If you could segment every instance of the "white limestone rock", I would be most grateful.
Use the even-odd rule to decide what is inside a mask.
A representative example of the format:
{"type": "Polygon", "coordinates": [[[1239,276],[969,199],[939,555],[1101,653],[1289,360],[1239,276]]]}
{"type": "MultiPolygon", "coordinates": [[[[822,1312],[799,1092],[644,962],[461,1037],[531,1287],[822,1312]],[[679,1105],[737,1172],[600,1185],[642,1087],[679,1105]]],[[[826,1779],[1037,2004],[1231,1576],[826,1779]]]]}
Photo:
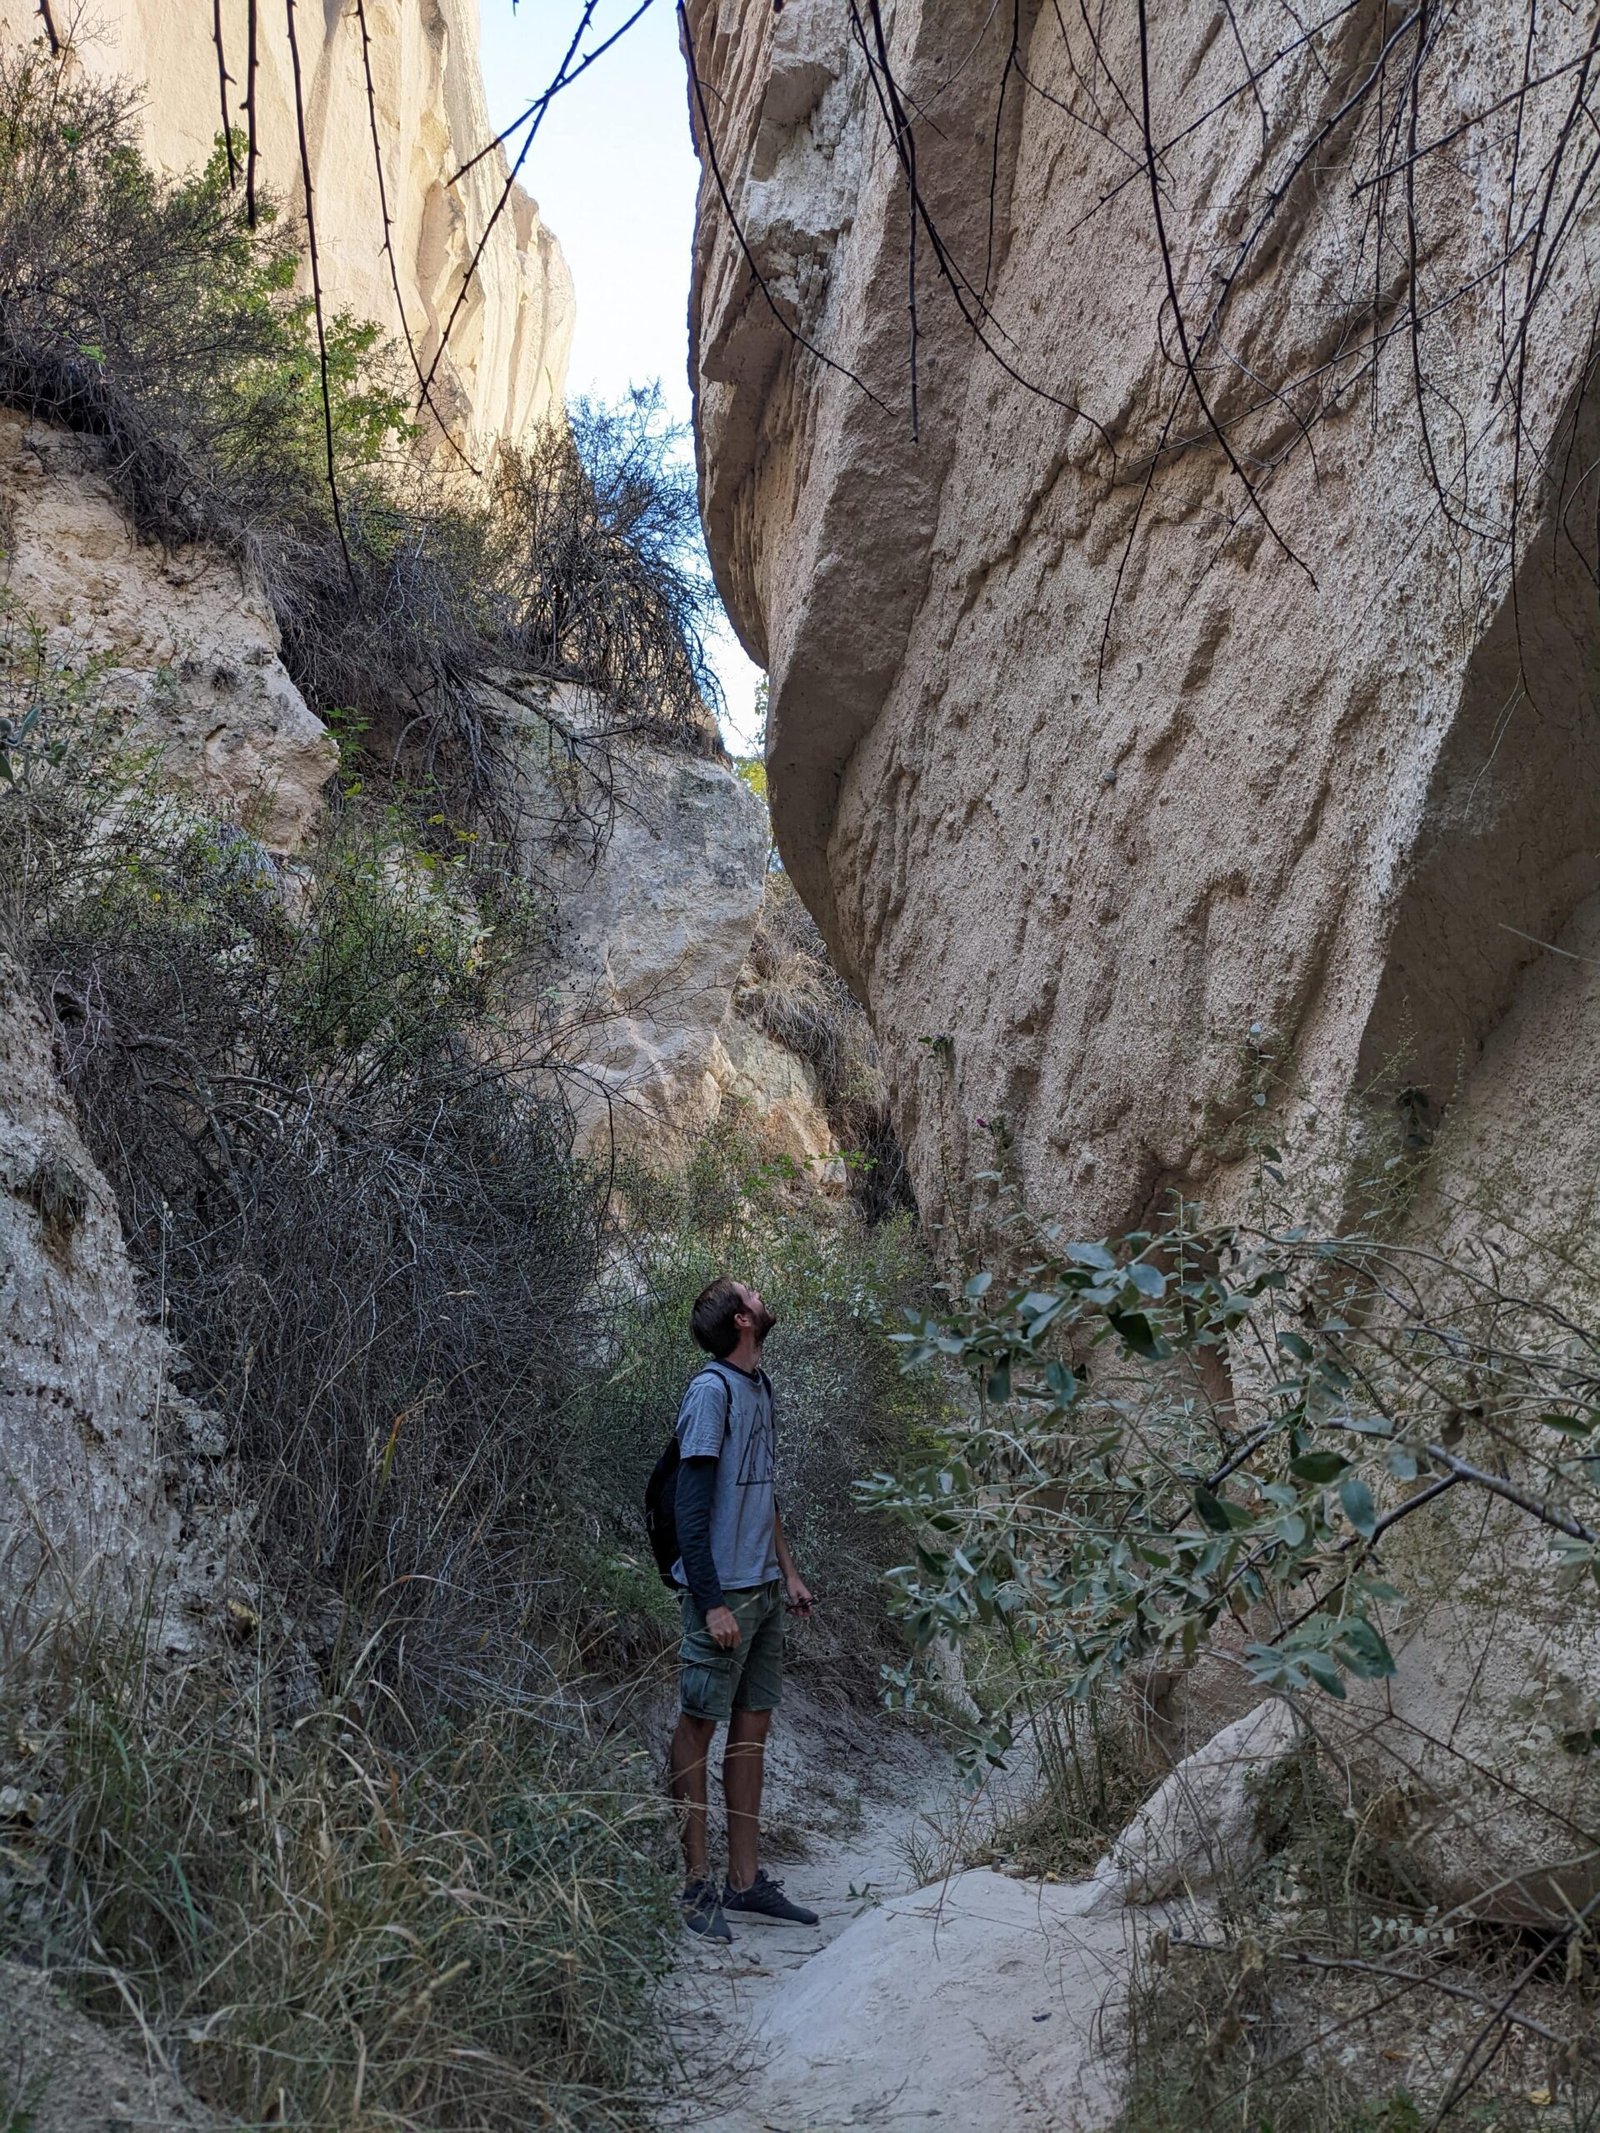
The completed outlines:
{"type": "Polygon", "coordinates": [[[103,473],[100,447],[58,428],[0,408],[0,514],[7,527],[0,582],[19,616],[40,629],[51,664],[93,670],[95,706],[113,716],[129,747],[150,749],[162,773],[191,788],[216,812],[245,828],[269,853],[293,852],[321,816],[323,788],[337,764],[336,746],[283,667],[274,619],[262,590],[220,552],[202,546],[173,552],[139,539],[103,473]]]}
{"type": "Polygon", "coordinates": [[[1178,1763],[1115,1840],[1094,1873],[1097,1885],[1123,1903],[1143,1903],[1197,1895],[1245,1874],[1263,1857],[1257,1827],[1255,1784],[1295,1750],[1298,1724],[1287,1702],[1270,1699],[1219,1732],[1210,1742],[1178,1763]]]}

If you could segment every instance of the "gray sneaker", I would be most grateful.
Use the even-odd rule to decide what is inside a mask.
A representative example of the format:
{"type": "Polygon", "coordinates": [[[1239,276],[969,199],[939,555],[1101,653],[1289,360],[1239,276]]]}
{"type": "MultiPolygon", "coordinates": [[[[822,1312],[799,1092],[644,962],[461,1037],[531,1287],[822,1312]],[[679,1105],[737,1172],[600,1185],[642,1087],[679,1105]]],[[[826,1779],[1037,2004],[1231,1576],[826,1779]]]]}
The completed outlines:
{"type": "Polygon", "coordinates": [[[819,1922],[818,1914],[794,1903],[785,1896],[781,1884],[759,1869],[754,1882],[744,1891],[735,1891],[729,1883],[724,1883],[721,1898],[722,1909],[728,1912],[805,1926],[816,1926],[819,1922]]]}
{"type": "Polygon", "coordinates": [[[725,1919],[714,1882],[703,1878],[687,1882],[679,1899],[684,1926],[687,1930],[713,1941],[729,1943],[733,1937],[725,1919]]]}

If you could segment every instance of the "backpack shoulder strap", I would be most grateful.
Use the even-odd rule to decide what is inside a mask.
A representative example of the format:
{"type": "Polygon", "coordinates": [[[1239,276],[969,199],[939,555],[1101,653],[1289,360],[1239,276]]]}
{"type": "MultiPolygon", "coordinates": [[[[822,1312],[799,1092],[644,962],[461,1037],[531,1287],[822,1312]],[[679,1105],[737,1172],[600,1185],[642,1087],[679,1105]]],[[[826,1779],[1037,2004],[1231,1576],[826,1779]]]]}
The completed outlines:
{"type": "Polygon", "coordinates": [[[724,1369],[713,1359],[704,1366],[698,1375],[714,1375],[722,1386],[725,1398],[724,1421],[724,1438],[731,1432],[731,1416],[733,1397],[733,1387],[724,1369]]]}

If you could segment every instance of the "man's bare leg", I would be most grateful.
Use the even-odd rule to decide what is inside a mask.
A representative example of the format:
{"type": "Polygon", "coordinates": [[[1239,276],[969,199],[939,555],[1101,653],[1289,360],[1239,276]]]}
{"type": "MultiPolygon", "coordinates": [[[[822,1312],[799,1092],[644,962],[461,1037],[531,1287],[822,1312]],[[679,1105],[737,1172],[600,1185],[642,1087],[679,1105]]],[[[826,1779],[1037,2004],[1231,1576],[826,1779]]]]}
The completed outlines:
{"type": "MultiPolygon", "coordinates": [[[[731,1716],[723,1766],[724,1789],[727,1807],[729,1865],[728,1882],[735,1891],[747,1890],[755,1880],[759,1859],[759,1824],[764,1772],[764,1744],[771,1724],[771,1711],[735,1710],[731,1716]]],[[[700,1782],[704,1788],[703,1765],[700,1782]]]]}
{"type": "Polygon", "coordinates": [[[677,1810],[688,1881],[704,1880],[707,1869],[707,1766],[709,1749],[715,1729],[715,1720],[699,1718],[681,1713],[672,1739],[669,1757],[669,1791],[677,1810]]]}

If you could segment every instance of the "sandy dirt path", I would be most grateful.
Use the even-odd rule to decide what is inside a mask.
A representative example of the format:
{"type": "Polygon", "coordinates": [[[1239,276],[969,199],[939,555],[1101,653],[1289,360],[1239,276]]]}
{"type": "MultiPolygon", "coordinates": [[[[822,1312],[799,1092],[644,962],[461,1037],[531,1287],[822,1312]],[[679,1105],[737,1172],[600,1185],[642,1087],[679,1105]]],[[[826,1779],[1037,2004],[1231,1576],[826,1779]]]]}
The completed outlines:
{"type": "Polygon", "coordinates": [[[680,2100],[661,2121],[667,2133],[848,2133],[868,2127],[891,2133],[1098,2133],[1116,2117],[1103,2046],[1128,1972],[1128,1913],[1093,1884],[1049,1885],[952,1864],[984,1826],[1017,1802],[996,1786],[974,1807],[945,1757],[911,1734],[874,1719],[820,1719],[802,1709],[772,1744],[768,1788],[771,1866],[795,1898],[820,1912],[814,1930],[738,1921],[731,1948],[684,1940],[673,1988],[673,2029],[682,2060],[680,2100]]]}

